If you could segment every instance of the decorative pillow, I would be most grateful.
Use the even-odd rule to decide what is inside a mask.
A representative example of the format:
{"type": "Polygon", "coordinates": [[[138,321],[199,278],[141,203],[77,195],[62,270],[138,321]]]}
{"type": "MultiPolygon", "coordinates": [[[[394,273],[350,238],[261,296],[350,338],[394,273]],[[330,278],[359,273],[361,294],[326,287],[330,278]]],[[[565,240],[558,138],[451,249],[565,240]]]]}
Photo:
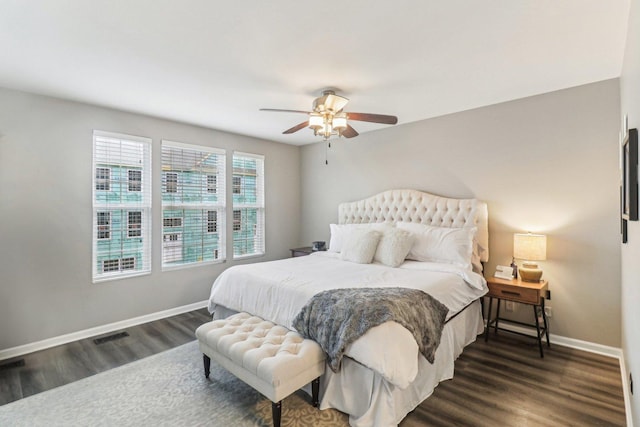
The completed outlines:
{"type": "Polygon", "coordinates": [[[380,223],[350,224],[330,224],[330,228],[331,234],[328,252],[341,252],[344,244],[353,230],[360,229],[383,231],[388,228],[393,227],[393,224],[388,222],[384,222],[380,223]]]}
{"type": "Polygon", "coordinates": [[[396,228],[389,228],[384,230],[376,251],[374,256],[374,260],[381,263],[394,268],[400,266],[404,261],[413,245],[414,239],[413,235],[408,231],[396,228]]]}
{"type": "Polygon", "coordinates": [[[441,262],[454,264],[469,269],[473,268],[471,264],[473,248],[474,237],[477,231],[477,227],[461,228],[436,227],[422,224],[402,222],[397,222],[397,228],[409,231],[414,234],[414,243],[406,258],[419,261],[441,262]]]}
{"type": "Polygon", "coordinates": [[[381,232],[365,228],[357,228],[352,230],[348,237],[344,243],[341,253],[341,259],[362,264],[368,264],[372,262],[377,246],[382,234],[381,232]]]}

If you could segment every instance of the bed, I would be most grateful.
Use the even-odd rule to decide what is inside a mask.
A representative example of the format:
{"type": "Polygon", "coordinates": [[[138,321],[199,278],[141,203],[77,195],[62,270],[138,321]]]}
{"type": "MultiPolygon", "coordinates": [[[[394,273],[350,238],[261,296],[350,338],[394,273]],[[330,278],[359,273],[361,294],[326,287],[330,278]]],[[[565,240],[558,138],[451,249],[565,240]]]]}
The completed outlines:
{"type": "Polygon", "coordinates": [[[481,274],[482,262],[488,261],[488,216],[486,204],[476,199],[453,199],[413,190],[390,190],[363,200],[340,204],[338,208],[338,224],[331,224],[331,240],[328,252],[317,252],[308,256],[232,267],[223,272],[213,283],[208,308],[215,318],[222,318],[239,311],[245,311],[294,330],[294,320],[312,298],[322,292],[341,288],[356,289],[389,288],[420,289],[433,297],[449,309],[431,364],[420,350],[413,335],[397,322],[388,321],[370,329],[358,339],[348,345],[337,371],[327,368],[321,380],[320,409],[334,408],[349,414],[349,422],[354,427],[396,425],[411,411],[432,393],[439,382],[453,377],[454,363],[466,345],[471,344],[484,329],[480,299],[487,291],[486,283],[481,274]],[[368,263],[345,256],[352,253],[357,234],[360,243],[364,236],[378,235],[379,243],[373,262],[368,263]],[[379,254],[386,236],[410,236],[410,243],[396,239],[392,251],[379,254]],[[400,262],[394,261],[402,252],[396,246],[411,247],[400,262]]]}

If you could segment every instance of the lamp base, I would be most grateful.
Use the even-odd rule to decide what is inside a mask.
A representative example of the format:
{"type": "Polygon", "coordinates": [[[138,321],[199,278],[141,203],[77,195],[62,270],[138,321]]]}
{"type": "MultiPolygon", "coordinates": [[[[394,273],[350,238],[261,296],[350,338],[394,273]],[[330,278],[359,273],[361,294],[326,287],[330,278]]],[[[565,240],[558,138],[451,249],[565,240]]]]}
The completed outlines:
{"type": "Polygon", "coordinates": [[[540,268],[539,270],[537,263],[525,262],[519,269],[520,277],[522,281],[531,282],[540,282],[543,272],[540,268]]]}

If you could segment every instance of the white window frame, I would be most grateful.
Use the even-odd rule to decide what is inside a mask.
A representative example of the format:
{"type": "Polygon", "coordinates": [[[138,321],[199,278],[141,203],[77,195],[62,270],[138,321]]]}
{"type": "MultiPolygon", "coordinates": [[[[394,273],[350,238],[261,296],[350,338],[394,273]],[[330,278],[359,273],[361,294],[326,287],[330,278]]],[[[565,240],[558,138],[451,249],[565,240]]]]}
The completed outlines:
{"type": "Polygon", "coordinates": [[[92,282],[97,283],[151,274],[151,210],[152,142],[150,138],[93,130],[93,155],[92,168],[93,172],[92,189],[93,217],[92,282]],[[134,238],[141,239],[139,248],[134,249],[134,253],[122,244],[119,250],[113,250],[114,240],[118,238],[124,243],[129,237],[129,211],[141,211],[142,221],[140,235],[134,238]],[[139,196],[131,200],[126,197],[115,197],[112,192],[119,191],[122,196],[129,191],[129,171],[138,169],[142,171],[139,196]],[[106,253],[103,247],[105,239],[98,239],[98,212],[109,212],[109,236],[112,245],[106,253]],[[97,168],[109,168],[109,194],[105,194],[105,190],[99,190],[97,184],[104,181],[96,175],[97,168]],[[105,271],[105,261],[113,264],[114,260],[118,260],[118,270],[105,271]],[[114,230],[114,212],[120,212],[120,226],[114,230]],[[118,185],[114,185],[114,167],[120,169],[117,175],[118,185]],[[129,259],[133,259],[133,265],[129,268],[129,259]]]}
{"type": "MultiPolygon", "coordinates": [[[[254,246],[255,250],[253,253],[237,255],[233,252],[233,259],[243,259],[264,256],[266,246],[265,215],[265,190],[264,186],[265,168],[265,159],[264,155],[235,151],[232,157],[232,164],[236,157],[254,159],[257,161],[256,180],[256,197],[257,199],[255,203],[235,203],[232,196],[233,224],[233,231],[243,231],[242,218],[242,212],[240,215],[240,220],[239,229],[235,229],[236,226],[235,211],[245,209],[256,209],[257,213],[257,222],[254,231],[254,246]]],[[[244,179],[240,176],[240,193],[233,193],[236,195],[244,195],[244,179]]],[[[234,234],[232,241],[236,238],[234,234]]],[[[231,174],[233,177],[233,170],[231,174]]]]}
{"type": "MultiPolygon", "coordinates": [[[[227,158],[226,151],[222,149],[173,141],[162,140],[163,172],[163,196],[169,195],[168,200],[163,197],[162,206],[163,212],[175,210],[200,210],[202,223],[197,232],[201,233],[202,239],[213,234],[217,234],[218,244],[218,255],[216,259],[214,250],[214,260],[184,260],[180,263],[169,264],[162,255],[162,270],[173,270],[223,262],[225,261],[226,247],[225,217],[226,207],[226,188],[224,184],[226,178],[227,158]],[[181,164],[182,168],[174,170],[184,173],[184,167],[188,165],[186,160],[180,160],[172,150],[183,152],[210,153],[219,156],[216,168],[217,174],[210,173],[205,169],[194,169],[193,172],[203,174],[200,181],[191,179],[189,183],[181,181],[180,173],[173,171],[168,163],[181,164]],[[176,173],[178,182],[176,192],[166,193],[166,177],[167,173],[176,173]],[[208,232],[208,211],[217,211],[216,232],[208,232]],[[198,201],[188,195],[195,195],[194,182],[200,186],[202,197],[198,201]],[[210,195],[215,195],[217,201],[211,201],[210,195]],[[210,180],[211,175],[215,177],[214,182],[210,180]],[[184,189],[190,189],[190,193],[184,189]],[[215,192],[209,191],[215,188],[215,192]]],[[[171,233],[170,229],[166,230],[163,222],[162,235],[171,233]]],[[[189,221],[182,220],[182,225],[189,227],[189,221]]],[[[183,241],[186,246],[192,243],[183,241]]],[[[183,239],[186,232],[183,228],[183,239]]],[[[190,231],[189,236],[194,236],[190,231]]]]}

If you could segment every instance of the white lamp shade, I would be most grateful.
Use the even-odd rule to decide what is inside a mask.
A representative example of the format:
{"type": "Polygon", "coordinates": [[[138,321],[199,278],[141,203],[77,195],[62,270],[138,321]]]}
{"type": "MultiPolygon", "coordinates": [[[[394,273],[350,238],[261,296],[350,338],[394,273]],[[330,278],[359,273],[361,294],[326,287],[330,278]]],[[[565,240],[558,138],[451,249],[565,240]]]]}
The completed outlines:
{"type": "Polygon", "coordinates": [[[346,114],[342,113],[335,115],[332,122],[333,124],[333,128],[337,130],[342,130],[347,128],[347,119],[346,114]]]}
{"type": "Polygon", "coordinates": [[[514,257],[518,259],[536,261],[546,260],[546,235],[532,234],[514,234],[514,257]]]}
{"type": "Polygon", "coordinates": [[[309,127],[313,129],[318,129],[324,126],[324,121],[322,115],[315,113],[311,113],[309,119],[309,127]]]}

